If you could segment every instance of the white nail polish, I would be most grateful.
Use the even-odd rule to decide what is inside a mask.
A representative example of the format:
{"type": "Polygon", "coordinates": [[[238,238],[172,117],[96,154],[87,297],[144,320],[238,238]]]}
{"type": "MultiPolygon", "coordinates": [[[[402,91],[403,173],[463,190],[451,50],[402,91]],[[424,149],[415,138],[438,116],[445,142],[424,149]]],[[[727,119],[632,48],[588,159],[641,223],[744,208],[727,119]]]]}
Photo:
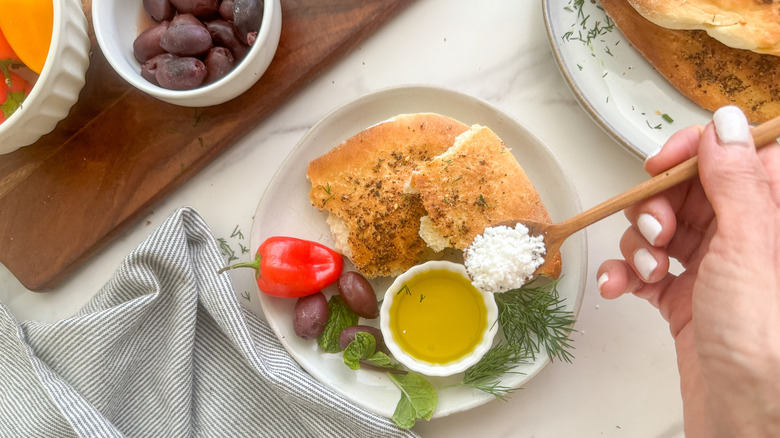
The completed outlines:
{"type": "Polygon", "coordinates": [[[609,279],[609,277],[607,273],[605,271],[598,279],[598,283],[597,281],[599,291],[601,291],[602,287],[609,279]]]}
{"type": "Polygon", "coordinates": [[[644,213],[639,216],[637,220],[637,225],[641,234],[651,245],[655,246],[655,243],[662,230],[662,227],[659,221],[655,219],[652,215],[644,213]]]}
{"type": "Polygon", "coordinates": [[[746,118],[743,112],[737,106],[724,106],[715,111],[713,115],[713,121],[720,144],[724,146],[738,146],[747,147],[750,143],[750,129],[746,118]]]}
{"type": "Polygon", "coordinates": [[[658,264],[652,255],[646,248],[641,248],[635,252],[633,258],[634,264],[640,275],[644,280],[648,280],[651,275],[658,265],[658,264]]]}

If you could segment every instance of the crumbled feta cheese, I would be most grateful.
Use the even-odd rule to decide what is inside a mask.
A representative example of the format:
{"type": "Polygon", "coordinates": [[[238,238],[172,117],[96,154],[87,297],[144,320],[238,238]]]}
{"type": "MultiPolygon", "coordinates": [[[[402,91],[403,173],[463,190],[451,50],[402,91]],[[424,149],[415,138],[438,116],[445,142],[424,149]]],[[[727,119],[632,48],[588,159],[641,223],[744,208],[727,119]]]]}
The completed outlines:
{"type": "Polygon", "coordinates": [[[482,234],[477,236],[468,248],[466,252],[465,266],[474,286],[486,292],[505,292],[509,290],[518,288],[531,279],[535,271],[543,264],[546,251],[543,236],[530,236],[527,227],[519,223],[513,228],[502,226],[488,227],[482,234]]]}

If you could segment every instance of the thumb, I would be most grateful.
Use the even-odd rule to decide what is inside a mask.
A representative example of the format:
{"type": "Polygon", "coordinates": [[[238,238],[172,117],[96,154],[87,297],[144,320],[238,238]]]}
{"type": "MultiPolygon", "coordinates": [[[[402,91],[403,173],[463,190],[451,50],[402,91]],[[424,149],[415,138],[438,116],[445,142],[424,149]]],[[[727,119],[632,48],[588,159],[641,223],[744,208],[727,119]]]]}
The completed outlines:
{"type": "Polygon", "coordinates": [[[766,172],[758,157],[747,120],[743,112],[735,106],[726,106],[717,110],[713,116],[713,123],[705,128],[699,146],[699,168],[702,184],[716,213],[721,219],[737,219],[749,212],[757,213],[760,209],[773,205],[766,172]],[[738,217],[730,218],[731,214],[738,217]]]}

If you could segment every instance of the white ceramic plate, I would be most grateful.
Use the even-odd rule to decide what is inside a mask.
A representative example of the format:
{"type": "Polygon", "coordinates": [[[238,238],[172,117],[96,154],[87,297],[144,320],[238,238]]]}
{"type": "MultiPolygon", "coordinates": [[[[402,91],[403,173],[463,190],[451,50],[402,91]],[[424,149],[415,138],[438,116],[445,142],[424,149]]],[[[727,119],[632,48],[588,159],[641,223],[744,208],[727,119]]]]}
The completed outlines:
{"type": "MultiPolygon", "coordinates": [[[[409,86],[378,91],[360,98],[335,110],[318,123],[305,135],[280,167],[263,196],[256,211],[250,239],[253,250],[265,239],[274,235],[285,235],[317,241],[332,247],[333,240],[325,219],[325,215],[310,204],[308,196],[310,185],[305,177],[308,163],[343,141],[368,127],[402,113],[433,112],[449,116],[468,124],[480,124],[492,128],[511,148],[541,195],[554,220],[562,220],[580,211],[579,199],[572,183],[556,157],[532,132],[506,114],[480,100],[448,90],[423,86],[409,86]]],[[[261,306],[268,322],[292,357],[316,379],[359,406],[382,416],[391,417],[401,394],[384,373],[364,370],[353,371],[343,364],[341,353],[329,354],[322,352],[314,341],[303,340],[295,336],[292,326],[292,314],[295,300],[275,298],[259,293],[261,306]]],[[[586,237],[582,232],[568,239],[562,250],[563,278],[558,285],[568,310],[578,313],[586,280],[586,237]]],[[[433,417],[441,417],[477,406],[492,400],[492,396],[477,390],[455,387],[439,391],[439,403],[433,417]]],[[[521,386],[541,370],[550,360],[543,354],[533,363],[519,367],[520,374],[509,374],[502,383],[514,387],[521,386]]],[[[382,296],[393,278],[373,282],[377,296],[382,296]]],[[[462,374],[446,378],[429,378],[435,386],[458,381],[462,374]]],[[[328,297],[337,291],[332,286],[324,292],[328,297]]],[[[344,269],[353,269],[349,263],[344,269]]]]}
{"type": "Polygon", "coordinates": [[[564,2],[557,0],[543,0],[544,17],[553,54],[566,81],[581,105],[596,122],[625,148],[640,158],[644,158],[665,142],[673,132],[692,124],[706,124],[711,118],[711,113],[701,108],[679,92],[642,57],[611,22],[598,2],[571,0],[564,2]],[[674,122],[666,121],[662,114],[668,115],[674,122]]]}

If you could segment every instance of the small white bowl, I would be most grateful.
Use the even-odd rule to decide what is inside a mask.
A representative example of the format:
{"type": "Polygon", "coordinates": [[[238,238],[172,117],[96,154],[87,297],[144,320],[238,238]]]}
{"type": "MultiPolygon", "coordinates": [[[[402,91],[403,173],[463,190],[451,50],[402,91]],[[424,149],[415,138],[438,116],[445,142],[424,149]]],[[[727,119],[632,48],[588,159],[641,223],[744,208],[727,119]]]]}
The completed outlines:
{"type": "Polygon", "coordinates": [[[494,337],[498,329],[497,317],[498,311],[493,294],[475,289],[482,297],[486,310],[486,324],[480,340],[471,352],[453,361],[442,364],[429,362],[417,358],[406,352],[399,344],[391,327],[391,308],[396,297],[403,293],[411,292],[417,299],[417,294],[421,294],[420,303],[425,298],[424,291],[411,291],[404,286],[416,276],[425,272],[435,270],[447,270],[462,276],[471,287],[471,283],[468,277],[465,268],[462,264],[446,261],[429,261],[414,267],[397,277],[385,293],[380,312],[380,326],[386,345],[396,360],[411,370],[429,376],[448,376],[462,372],[478,362],[492,346],[494,337]]]}
{"type": "Polygon", "coordinates": [[[230,100],[242,94],[258,81],[270,64],[276,52],[280,40],[282,13],[280,0],[265,0],[262,23],[255,42],[243,60],[227,75],[214,83],[190,90],[170,90],[151,83],[141,76],[141,65],[135,58],[133,51],[133,42],[142,30],[139,26],[145,13],[142,0],[94,0],[92,4],[92,17],[96,38],[100,48],[111,66],[122,78],[136,88],[162,101],[180,106],[197,107],[216,105],[230,100]]]}
{"type": "Polygon", "coordinates": [[[52,131],[60,120],[65,118],[78,99],[79,94],[85,83],[86,72],[89,64],[90,41],[88,35],[88,22],[83,11],[81,0],[55,0],[53,4],[53,18],[52,39],[46,60],[42,70],[30,93],[19,108],[7,120],[0,124],[0,154],[6,154],[35,142],[42,136],[52,131]]]}

